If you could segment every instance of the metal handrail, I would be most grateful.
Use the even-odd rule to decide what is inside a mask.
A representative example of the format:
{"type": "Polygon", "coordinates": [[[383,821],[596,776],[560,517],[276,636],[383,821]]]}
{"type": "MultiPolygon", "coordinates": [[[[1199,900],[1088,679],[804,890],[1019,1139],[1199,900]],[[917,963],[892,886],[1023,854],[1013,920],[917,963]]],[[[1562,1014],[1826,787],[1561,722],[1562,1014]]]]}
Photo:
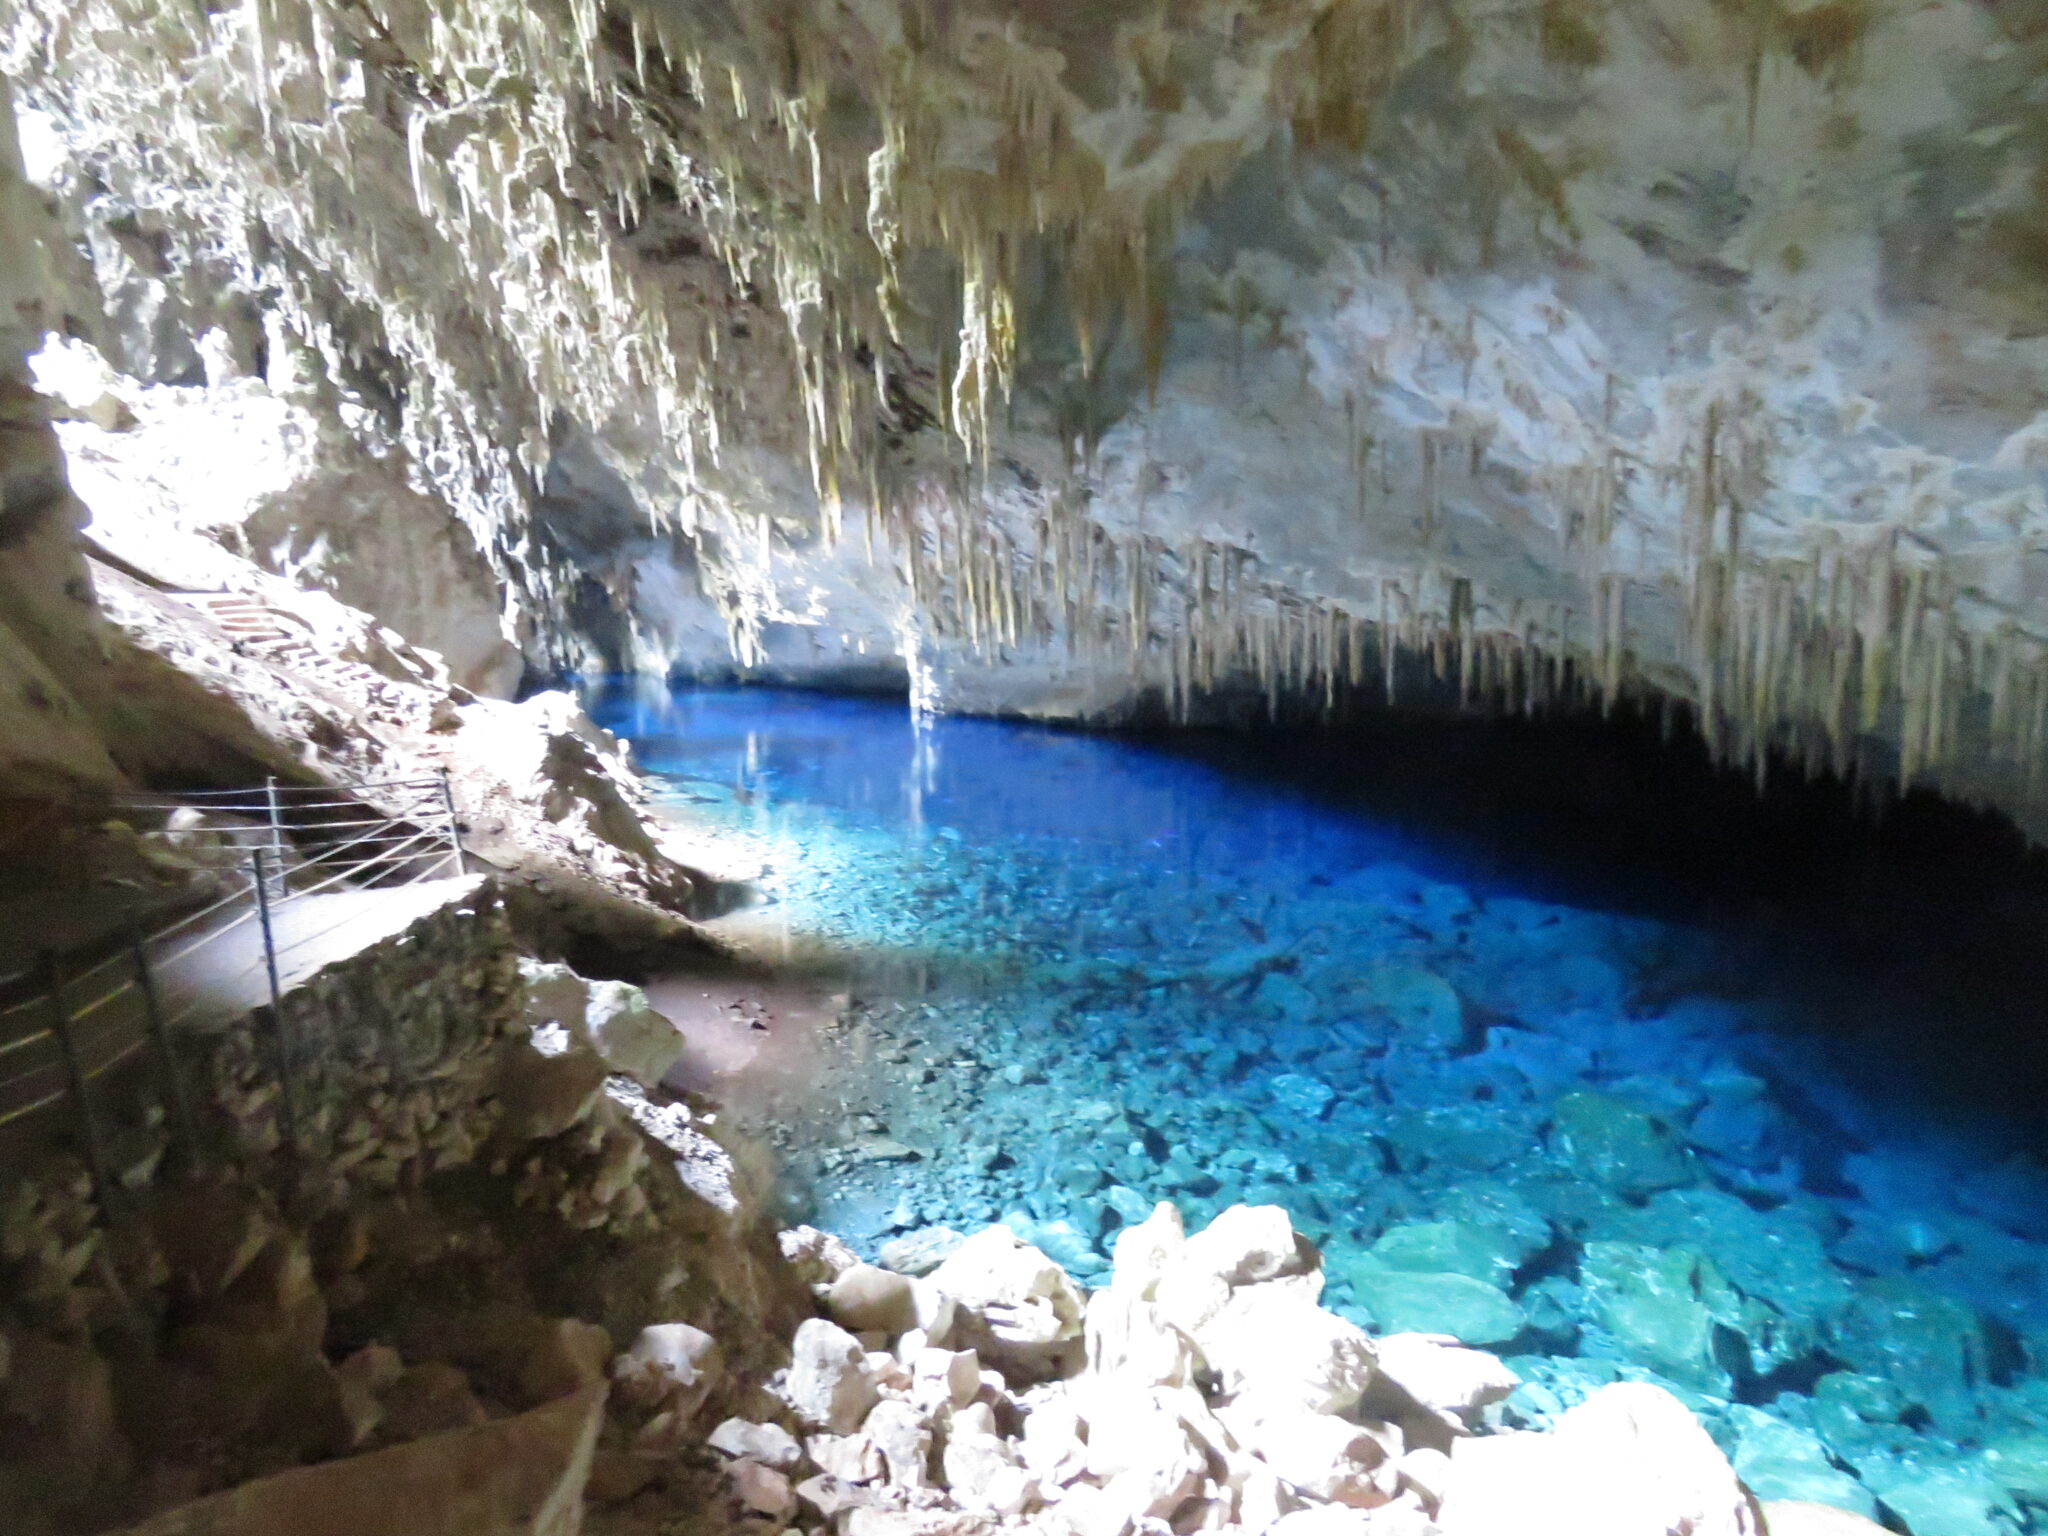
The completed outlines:
{"type": "MultiPolygon", "coordinates": [[[[163,1031],[208,1006],[202,995],[166,1017],[158,1000],[156,975],[255,922],[262,931],[262,953],[225,980],[239,984],[262,966],[270,971],[272,1028],[280,998],[278,957],[318,941],[356,918],[352,915],[278,943],[274,918],[285,908],[352,882],[371,882],[396,890],[461,871],[462,834],[446,773],[430,778],[394,779],[347,786],[283,786],[271,781],[259,789],[197,792],[188,797],[138,795],[116,802],[121,809],[152,811],[196,810],[209,815],[246,813],[258,825],[208,829],[247,850],[249,862],[230,891],[147,932],[136,931],[126,949],[71,975],[53,951],[42,961],[43,984],[34,994],[0,1008],[0,1022],[37,1008],[47,1015],[43,1025],[0,1037],[0,1058],[54,1042],[60,1059],[41,1061],[0,1079],[0,1098],[54,1072],[62,1081],[54,1090],[0,1110],[0,1127],[71,1097],[77,1099],[88,1150],[99,1146],[98,1128],[82,1089],[157,1039],[173,1101],[184,1097],[163,1031]],[[414,790],[425,799],[410,814],[321,820],[303,813],[340,808],[368,811],[355,790],[414,790]],[[313,839],[367,828],[336,844],[309,847],[296,871],[284,863],[289,834],[313,839]],[[131,994],[142,999],[148,1029],[121,1043],[128,1020],[110,1006],[131,994]],[[243,909],[191,936],[186,932],[238,906],[243,909]],[[321,878],[293,887],[293,874],[318,870],[321,878]],[[284,796],[322,794],[332,797],[316,803],[284,796]],[[123,972],[104,987],[96,982],[103,972],[123,972]]],[[[280,1068],[290,1063],[280,1041],[280,1068]]],[[[94,1179],[105,1179],[95,1155],[94,1179]]]]}

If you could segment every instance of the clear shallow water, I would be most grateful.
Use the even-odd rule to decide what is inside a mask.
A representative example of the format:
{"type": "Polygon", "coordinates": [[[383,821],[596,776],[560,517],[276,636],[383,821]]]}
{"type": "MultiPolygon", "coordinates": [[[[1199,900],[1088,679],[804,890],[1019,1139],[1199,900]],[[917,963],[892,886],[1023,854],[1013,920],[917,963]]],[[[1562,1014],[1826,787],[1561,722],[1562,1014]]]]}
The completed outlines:
{"type": "MultiPolygon", "coordinates": [[[[899,702],[748,692],[595,695],[591,704],[682,808],[757,849],[778,914],[793,929],[877,958],[818,1054],[815,1090],[757,1110],[804,1214],[870,1248],[904,1230],[1006,1219],[1087,1280],[1102,1272],[1117,1229],[1164,1197],[1197,1224],[1234,1200],[1281,1203],[1325,1250],[1329,1304],[1377,1328],[1450,1332],[1509,1356],[1527,1379],[1508,1416],[1535,1424],[1607,1379],[1657,1379],[1694,1405],[1758,1492],[1876,1512],[1920,1536],[2048,1530],[2048,1184],[2018,1122],[1939,1093],[1907,1033],[1845,1033],[1814,999],[1878,1018],[1886,1000],[1838,977],[1679,923],[1539,898],[1559,885],[1507,848],[1430,835],[1292,781],[1142,743],[962,719],[915,728],[899,702]]],[[[1967,1038],[1969,1021],[1918,1018],[1919,1032],[1967,1038]]]]}

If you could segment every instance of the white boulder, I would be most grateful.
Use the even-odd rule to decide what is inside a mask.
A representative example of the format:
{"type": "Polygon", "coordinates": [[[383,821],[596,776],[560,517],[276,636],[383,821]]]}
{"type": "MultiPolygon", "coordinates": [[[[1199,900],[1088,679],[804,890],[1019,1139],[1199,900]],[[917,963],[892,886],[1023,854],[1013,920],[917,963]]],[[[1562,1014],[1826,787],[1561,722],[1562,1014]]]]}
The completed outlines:
{"type": "Polygon", "coordinates": [[[1194,1333],[1194,1341],[1228,1395],[1257,1402],[1266,1413],[1292,1405],[1319,1413],[1341,1412],[1357,1403],[1372,1380],[1375,1364],[1374,1345],[1363,1330],[1286,1288],[1255,1285],[1235,1292],[1224,1307],[1194,1333]]]}
{"type": "Polygon", "coordinates": [[[1112,1411],[1097,1412],[1090,1420],[1085,1468],[1090,1476],[1100,1480],[1113,1509],[1135,1521],[1144,1517],[1166,1518],[1202,1488],[1209,1467],[1204,1448],[1175,1412],[1142,1394],[1130,1394],[1112,1411]]]}
{"type": "Polygon", "coordinates": [[[984,1356],[1000,1364],[1041,1365],[1083,1334],[1083,1299],[1064,1270],[1044,1253],[1020,1240],[1005,1226],[993,1226],[965,1240],[930,1276],[932,1287],[955,1300],[960,1314],[954,1323],[962,1344],[978,1348],[984,1356]]]}
{"type": "Polygon", "coordinates": [[[880,1332],[894,1337],[919,1324],[913,1283],[907,1276],[861,1262],[843,1271],[831,1283],[823,1300],[834,1321],[852,1332],[880,1332]]]}
{"type": "Polygon", "coordinates": [[[563,964],[525,960],[520,963],[524,987],[523,1020],[529,1033],[555,1027],[563,1031],[572,1045],[590,1047],[612,1071],[634,1077],[643,1087],[654,1088],[682,1055],[685,1040],[673,1022],[652,1008],[641,988],[621,981],[589,981],[563,964]]]}
{"type": "Polygon", "coordinates": [[[1279,1517],[1265,1528],[1264,1536],[1383,1536],[1384,1528],[1381,1522],[1361,1509],[1339,1505],[1307,1506],[1279,1517]]]}
{"type": "Polygon", "coordinates": [[[793,1435],[778,1425],[767,1423],[756,1423],[735,1417],[721,1422],[706,1440],[709,1447],[729,1457],[750,1459],[761,1464],[782,1470],[793,1468],[801,1458],[802,1448],[793,1435]]]}
{"type": "Polygon", "coordinates": [[[1114,1245],[1112,1288],[1120,1294],[1151,1300],[1158,1281],[1187,1242],[1180,1210],[1170,1202],[1159,1202],[1146,1219],[1119,1232],[1114,1245]]]}
{"type": "Polygon", "coordinates": [[[794,1338],[792,1362],[783,1392],[792,1409],[805,1421],[843,1436],[856,1430],[880,1396],[866,1354],[858,1340],[830,1321],[813,1317],[801,1323],[794,1338]]]}
{"type": "Polygon", "coordinates": [[[655,1324],[642,1330],[631,1347],[613,1360],[610,1371],[622,1399],[647,1407],[687,1404],[691,1413],[707,1397],[722,1367],[718,1343],[707,1333],[686,1323],[655,1324]]]}
{"type": "Polygon", "coordinates": [[[1520,1383],[1520,1378],[1493,1355],[1464,1346],[1446,1335],[1406,1333],[1382,1336],[1374,1342],[1379,1373],[1425,1409],[1463,1421],[1483,1407],[1506,1398],[1520,1383]]]}
{"type": "Polygon", "coordinates": [[[875,1405],[866,1418],[862,1430],[882,1456],[887,1482],[902,1488],[925,1488],[931,1485],[930,1471],[934,1437],[924,1417],[910,1404],[896,1399],[884,1399],[875,1405]]]}
{"type": "Polygon", "coordinates": [[[981,1386],[981,1373],[978,1356],[974,1350],[956,1351],[928,1347],[918,1352],[909,1363],[912,1380],[911,1401],[927,1413],[935,1413],[946,1407],[963,1409],[973,1401],[981,1386]]]}
{"type": "Polygon", "coordinates": [[[631,1076],[645,1088],[654,1088],[682,1056],[685,1042],[682,1034],[670,1019],[652,1007],[641,988],[621,981],[590,982],[586,1021],[588,1041],[615,1071],[631,1076]]]}
{"type": "Polygon", "coordinates": [[[1271,1205],[1256,1206],[1236,1205],[1221,1212],[1207,1227],[1187,1239],[1161,1268],[1212,1275],[1234,1288],[1307,1272],[1319,1264],[1312,1245],[1296,1233],[1284,1208],[1271,1205]]]}
{"type": "Polygon", "coordinates": [[[1366,1510],[1389,1503],[1398,1491],[1401,1442],[1398,1430],[1383,1426],[1365,1426],[1331,1415],[1299,1409],[1283,1410],[1269,1415],[1225,1408],[1218,1413],[1242,1447],[1261,1458],[1283,1481],[1310,1498],[1366,1510]]]}
{"type": "Polygon", "coordinates": [[[729,1464],[725,1475],[736,1500],[745,1511],[777,1521],[785,1521],[795,1513],[797,1500],[788,1477],[781,1471],[747,1458],[741,1458],[729,1464]]]}
{"type": "Polygon", "coordinates": [[[1034,1401],[1024,1423],[1019,1445],[1022,1462],[1048,1487],[1067,1483],[1079,1476],[1086,1468],[1085,1424],[1073,1399],[1063,1393],[1034,1401]]]}
{"type": "Polygon", "coordinates": [[[1621,1383],[1604,1387],[1560,1417],[1549,1433],[1513,1433],[1460,1439],[1453,1446],[1450,1475],[1436,1519],[1445,1536],[1689,1536],[1763,1536],[1760,1510],[1710,1436],[1676,1398],[1651,1384],[1621,1383]]]}
{"type": "Polygon", "coordinates": [[[1137,1386],[1183,1386],[1193,1380],[1197,1361],[1191,1340],[1151,1302],[1113,1284],[1110,1288],[1093,1293],[1088,1300],[1085,1327],[1087,1368],[1095,1376],[1118,1378],[1137,1386]]]}

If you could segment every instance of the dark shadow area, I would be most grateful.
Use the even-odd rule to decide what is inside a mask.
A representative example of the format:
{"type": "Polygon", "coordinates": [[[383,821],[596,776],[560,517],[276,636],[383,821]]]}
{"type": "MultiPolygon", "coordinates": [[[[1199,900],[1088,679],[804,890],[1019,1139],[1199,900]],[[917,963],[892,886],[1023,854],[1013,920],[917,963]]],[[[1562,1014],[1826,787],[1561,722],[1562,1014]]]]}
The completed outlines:
{"type": "Polygon", "coordinates": [[[1480,889],[1705,926],[1729,941],[1740,961],[1717,984],[1734,993],[1764,981],[1796,997],[1811,1040],[1875,1094],[1938,1095],[1951,1110],[2011,1114],[2025,1121],[2037,1146],[2048,1138],[2048,859],[2006,818],[1916,791],[1899,798],[1776,764],[1760,791],[1754,772],[1716,767],[1698,737],[1682,726],[1668,734],[1655,714],[1624,706],[1613,713],[1501,719],[1377,710],[1338,726],[1144,731],[1145,745],[1248,783],[1282,785],[1317,802],[1397,828],[1431,854],[1441,873],[1480,889]]]}

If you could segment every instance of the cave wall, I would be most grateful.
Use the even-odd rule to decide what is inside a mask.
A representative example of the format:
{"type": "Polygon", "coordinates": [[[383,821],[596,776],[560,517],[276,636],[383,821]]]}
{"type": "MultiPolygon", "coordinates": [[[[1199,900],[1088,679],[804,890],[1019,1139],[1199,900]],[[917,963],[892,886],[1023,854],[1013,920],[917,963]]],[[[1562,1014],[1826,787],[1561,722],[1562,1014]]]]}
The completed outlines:
{"type": "Polygon", "coordinates": [[[40,343],[44,328],[45,240],[53,231],[42,197],[25,179],[6,79],[0,77],[0,794],[23,799],[114,782],[117,773],[76,683],[102,645],[89,583],[74,536],[83,514],[67,487],[61,450],[30,379],[26,358],[40,343]]]}
{"type": "Polygon", "coordinates": [[[758,5],[395,3],[370,13],[317,0],[278,0],[206,17],[115,0],[27,0],[7,34],[6,57],[83,180],[182,255],[158,281],[205,273],[298,342],[361,435],[387,434],[470,528],[506,585],[508,621],[536,664],[908,683],[928,705],[1093,716],[1242,692],[1311,709],[1386,690],[1518,710],[1656,694],[1686,703],[1724,758],[1856,771],[1999,803],[2036,825],[2048,672],[2041,587],[2048,435],[2048,122],[2035,85],[2048,63],[2048,5],[1834,0],[1733,5],[1306,0],[1263,6],[758,5]]]}

